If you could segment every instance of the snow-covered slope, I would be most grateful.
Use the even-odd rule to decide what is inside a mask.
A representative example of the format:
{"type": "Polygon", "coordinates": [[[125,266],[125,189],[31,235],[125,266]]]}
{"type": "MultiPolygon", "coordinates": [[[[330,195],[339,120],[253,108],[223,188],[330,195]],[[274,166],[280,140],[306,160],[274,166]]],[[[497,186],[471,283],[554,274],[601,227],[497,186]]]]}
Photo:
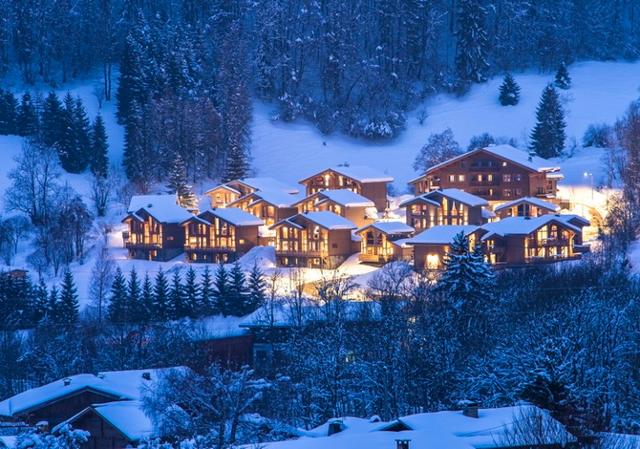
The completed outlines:
{"type": "MultiPolygon", "coordinates": [[[[498,88],[502,81],[500,76],[480,85],[474,86],[468,94],[461,98],[440,94],[424,103],[429,116],[423,126],[418,123],[415,111],[409,114],[407,128],[400,137],[390,142],[374,143],[359,141],[337,133],[329,136],[323,135],[308,123],[299,122],[288,124],[270,121],[272,105],[257,104],[253,127],[253,159],[257,173],[262,176],[274,176],[288,182],[295,182],[308,173],[343,162],[369,165],[394,177],[396,190],[402,193],[407,187],[405,183],[416,175],[412,167],[414,158],[431,133],[450,127],[461,146],[466,147],[471,137],[486,132],[499,137],[515,138],[520,144],[525,143],[535,122],[535,112],[543,87],[553,79],[553,75],[546,73],[528,72],[513,74],[521,87],[521,101],[517,106],[503,107],[498,103],[498,88]]],[[[638,97],[640,82],[640,63],[610,62],[582,62],[568,67],[574,84],[570,90],[560,92],[567,115],[567,145],[570,146],[574,138],[579,143],[586,128],[593,123],[612,123],[623,114],[630,102],[638,97]]],[[[585,165],[598,165],[599,159],[590,154],[587,160],[581,159],[584,164],[573,164],[579,176],[572,176],[571,181],[587,184],[591,181],[582,178],[585,165]]]]}

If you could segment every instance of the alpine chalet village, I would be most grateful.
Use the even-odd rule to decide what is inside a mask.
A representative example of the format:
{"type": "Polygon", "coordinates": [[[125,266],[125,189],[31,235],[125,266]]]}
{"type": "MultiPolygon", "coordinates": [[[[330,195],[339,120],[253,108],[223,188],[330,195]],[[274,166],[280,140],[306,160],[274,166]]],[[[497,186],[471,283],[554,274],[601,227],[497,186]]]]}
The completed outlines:
{"type": "Polygon", "coordinates": [[[272,178],[260,177],[234,180],[208,189],[200,201],[198,210],[187,210],[179,205],[179,198],[174,195],[133,196],[125,221],[129,229],[122,235],[130,258],[163,261],[185,254],[187,263],[230,263],[245,255],[254,247],[272,247],[277,266],[287,267],[336,269],[353,255],[360,263],[379,266],[400,260],[410,263],[416,271],[440,270],[455,237],[461,233],[467,237],[471,248],[480,247],[486,262],[497,268],[512,268],[577,259],[590,248],[583,244],[583,229],[590,226],[589,219],[564,211],[569,206],[557,197],[557,188],[563,177],[559,167],[508,145],[489,145],[457,156],[431,167],[421,176],[411,181],[409,187],[415,194],[399,201],[389,196],[388,188],[394,177],[365,166],[340,165],[309,174],[293,186],[272,178]]]}

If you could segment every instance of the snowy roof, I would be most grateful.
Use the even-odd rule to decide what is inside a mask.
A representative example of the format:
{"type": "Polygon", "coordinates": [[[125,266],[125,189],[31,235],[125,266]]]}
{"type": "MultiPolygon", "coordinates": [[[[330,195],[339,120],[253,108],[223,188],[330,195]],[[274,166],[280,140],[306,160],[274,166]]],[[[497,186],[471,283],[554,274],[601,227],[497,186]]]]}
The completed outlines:
{"type": "Polygon", "coordinates": [[[137,195],[132,197],[129,206],[127,210],[129,214],[139,219],[137,212],[143,210],[162,223],[181,223],[193,215],[178,204],[176,195],[166,195],[137,195]]]}
{"type": "Polygon", "coordinates": [[[304,195],[299,193],[293,194],[285,192],[281,190],[261,190],[252,194],[252,197],[255,198],[254,202],[262,200],[277,207],[292,207],[292,205],[304,198],[304,195]]]}
{"type": "Polygon", "coordinates": [[[560,215],[547,214],[536,217],[510,217],[494,222],[482,225],[482,229],[489,232],[483,236],[483,240],[495,235],[505,236],[508,235],[526,235],[530,234],[543,226],[552,222],[557,222],[567,227],[576,232],[581,230],[569,222],[569,218],[564,218],[560,215]]]}
{"type": "Polygon", "coordinates": [[[393,182],[393,177],[384,174],[370,167],[366,166],[346,165],[347,164],[336,166],[317,172],[301,180],[304,181],[313,177],[320,173],[330,170],[362,183],[385,182],[393,182]]]}
{"type": "Polygon", "coordinates": [[[462,232],[466,235],[468,235],[481,228],[480,227],[471,225],[443,225],[441,226],[437,226],[430,228],[407,240],[406,244],[450,244],[456,235],[462,232]]]}
{"type": "MultiPolygon", "coordinates": [[[[486,152],[502,159],[508,160],[532,171],[545,172],[559,171],[560,167],[549,162],[537,156],[531,155],[526,152],[507,144],[501,144],[499,145],[492,145],[482,148],[477,148],[471,151],[462,154],[430,167],[426,172],[427,173],[445,166],[451,163],[469,156],[478,152],[486,152]]],[[[412,182],[422,178],[421,176],[411,181],[412,182]]]]}
{"type": "Polygon", "coordinates": [[[193,332],[191,334],[194,341],[202,341],[220,339],[231,337],[239,337],[247,334],[247,330],[239,326],[244,318],[235,316],[212,315],[197,319],[192,321],[193,332]]]}
{"type": "Polygon", "coordinates": [[[288,185],[274,178],[268,177],[249,177],[236,181],[246,185],[257,191],[273,190],[277,190],[293,194],[297,193],[301,190],[296,186],[288,185]]]}
{"type": "Polygon", "coordinates": [[[483,207],[481,211],[482,215],[483,218],[488,219],[495,218],[496,216],[496,214],[492,211],[489,209],[485,207],[483,207]]]}
{"type": "Polygon", "coordinates": [[[128,401],[117,401],[101,404],[95,404],[85,409],[54,428],[54,431],[62,425],[67,423],[71,424],[83,415],[92,411],[101,417],[129,439],[134,442],[143,440],[153,436],[155,432],[153,424],[151,420],[143,411],[141,401],[134,400],[128,401]]]}
{"type": "Polygon", "coordinates": [[[501,210],[506,208],[510,208],[518,205],[522,203],[528,203],[537,207],[545,209],[552,211],[556,211],[560,210],[560,207],[550,202],[542,200],[538,198],[532,197],[523,197],[518,199],[504,203],[500,205],[496,206],[494,210],[497,212],[501,210]]]}
{"type": "Polygon", "coordinates": [[[296,215],[290,219],[294,219],[297,217],[303,217],[312,222],[328,230],[352,230],[357,229],[357,226],[347,219],[330,211],[312,211],[296,215]]]}
{"type": "Polygon", "coordinates": [[[565,223],[568,223],[577,227],[586,226],[590,226],[590,221],[583,217],[575,214],[555,214],[555,218],[565,223]]]}
{"type": "Polygon", "coordinates": [[[230,208],[223,208],[209,209],[203,213],[209,213],[223,220],[236,226],[260,226],[264,224],[262,220],[251,214],[241,209],[232,207],[230,208]]]}
{"type": "Polygon", "coordinates": [[[346,189],[338,189],[334,190],[324,190],[319,192],[319,195],[345,207],[375,207],[375,203],[369,199],[350,190],[346,189]]]}
{"type": "Polygon", "coordinates": [[[45,385],[22,392],[0,402],[0,416],[12,416],[26,412],[32,409],[58,400],[81,391],[89,389],[120,399],[139,399],[142,386],[157,379],[159,373],[165,370],[159,369],[151,369],[147,370],[112,371],[96,374],[79,374],[55,381],[45,385]],[[148,373],[150,380],[145,379],[148,373]]]}
{"type": "Polygon", "coordinates": [[[240,326],[245,328],[262,327],[288,327],[299,324],[304,324],[326,320],[332,314],[338,312],[334,309],[338,307],[343,319],[349,320],[372,319],[379,317],[379,304],[372,301],[341,301],[335,304],[323,304],[312,300],[305,301],[301,308],[284,299],[271,301],[242,319],[240,326]]]}
{"type": "Polygon", "coordinates": [[[428,197],[427,194],[422,194],[417,196],[409,198],[401,202],[398,206],[401,208],[406,207],[416,202],[420,202],[429,204],[436,207],[441,207],[440,203],[428,197]]]}
{"type": "Polygon", "coordinates": [[[388,235],[399,234],[409,234],[414,232],[416,230],[414,228],[401,221],[378,221],[360,228],[357,232],[359,233],[364,231],[369,228],[374,228],[388,235]]]}
{"type": "Polygon", "coordinates": [[[209,189],[204,193],[209,193],[219,189],[224,189],[236,194],[240,195],[242,193],[241,192],[227,184],[221,184],[209,189]]]}
{"type": "Polygon", "coordinates": [[[467,205],[472,207],[479,206],[485,206],[489,204],[485,199],[456,188],[445,188],[447,189],[435,190],[422,195],[428,198],[440,195],[444,196],[450,199],[467,205]]]}

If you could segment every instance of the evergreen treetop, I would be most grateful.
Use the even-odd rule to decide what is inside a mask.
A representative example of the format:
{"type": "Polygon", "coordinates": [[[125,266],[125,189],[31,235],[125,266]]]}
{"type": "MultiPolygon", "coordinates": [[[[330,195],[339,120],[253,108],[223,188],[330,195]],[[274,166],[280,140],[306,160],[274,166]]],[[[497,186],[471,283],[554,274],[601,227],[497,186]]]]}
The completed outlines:
{"type": "Polygon", "coordinates": [[[499,97],[500,103],[504,106],[512,105],[516,105],[519,101],[520,95],[520,87],[510,73],[506,73],[504,77],[503,83],[500,87],[500,92],[499,97]]]}
{"type": "Polygon", "coordinates": [[[564,148],[564,144],[566,137],[565,132],[566,124],[564,118],[564,113],[557,91],[550,83],[544,90],[539,104],[536,111],[536,116],[537,122],[532,132],[531,137],[530,148],[534,153],[543,158],[550,158],[560,156],[564,148]]]}

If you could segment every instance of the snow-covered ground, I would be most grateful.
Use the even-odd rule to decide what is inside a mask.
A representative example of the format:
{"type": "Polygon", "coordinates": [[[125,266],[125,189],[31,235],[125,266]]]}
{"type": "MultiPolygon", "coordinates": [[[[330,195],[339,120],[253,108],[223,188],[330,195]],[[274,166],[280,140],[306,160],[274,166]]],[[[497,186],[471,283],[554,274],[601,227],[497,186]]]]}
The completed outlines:
{"type": "MultiPolygon", "coordinates": [[[[329,136],[323,135],[311,124],[301,121],[289,124],[271,121],[273,106],[256,102],[252,134],[252,158],[257,175],[274,177],[288,183],[294,183],[308,175],[327,166],[345,162],[370,166],[395,177],[394,188],[396,194],[407,193],[407,180],[417,176],[412,167],[415,156],[430,134],[450,127],[461,146],[466,147],[471,137],[486,132],[499,137],[514,138],[523,145],[535,121],[535,111],[542,89],[553,78],[552,74],[527,72],[513,74],[521,87],[521,103],[513,107],[500,106],[497,97],[501,76],[474,87],[461,99],[443,94],[433,97],[408,115],[407,129],[396,140],[380,143],[360,141],[338,133],[329,136]],[[423,126],[418,123],[416,114],[424,106],[429,115],[423,126]]],[[[638,97],[640,82],[640,63],[612,62],[582,62],[569,67],[573,82],[571,90],[561,92],[567,116],[567,146],[580,141],[585,129],[592,123],[612,123],[624,113],[629,103],[638,97]]],[[[581,206],[584,215],[591,206],[604,211],[610,191],[597,189],[607,181],[602,149],[578,148],[572,157],[555,161],[561,167],[565,177],[561,184],[560,195],[581,206]]],[[[115,101],[104,103],[100,110],[94,91],[100,79],[75,82],[56,90],[61,97],[68,92],[81,97],[91,119],[100,111],[104,118],[109,138],[111,164],[121,164],[125,134],[115,118],[115,101]]],[[[134,266],[140,275],[147,272],[152,276],[162,267],[166,272],[185,268],[187,264],[182,256],[168,262],[152,262],[127,259],[122,245],[120,220],[124,205],[116,205],[105,222],[112,225],[114,230],[109,239],[110,250],[118,265],[127,273],[134,266]]],[[[0,136],[0,204],[5,190],[10,184],[8,174],[15,166],[14,157],[19,154],[22,139],[14,136],[0,136]]],[[[281,270],[280,286],[285,291],[301,280],[310,285],[322,278],[336,274],[318,270],[281,270]]],[[[81,304],[89,301],[88,287],[94,255],[90,252],[84,263],[71,266],[77,283],[81,304]]],[[[273,250],[269,248],[256,248],[240,261],[248,270],[256,261],[269,276],[275,269],[273,250]]],[[[355,275],[357,282],[366,283],[375,269],[359,264],[356,257],[351,257],[337,273],[355,275]]],[[[90,177],[86,175],[67,175],[63,178],[91,204],[89,196],[90,177]]],[[[24,254],[19,254],[14,265],[23,265],[29,248],[25,247],[24,254]]],[[[22,85],[8,86],[18,93],[25,91],[22,85]]],[[[39,89],[44,96],[49,89],[44,86],[39,89]]],[[[198,186],[201,194],[210,185],[198,186]]],[[[199,272],[205,268],[201,265],[194,265],[199,272]]]]}

